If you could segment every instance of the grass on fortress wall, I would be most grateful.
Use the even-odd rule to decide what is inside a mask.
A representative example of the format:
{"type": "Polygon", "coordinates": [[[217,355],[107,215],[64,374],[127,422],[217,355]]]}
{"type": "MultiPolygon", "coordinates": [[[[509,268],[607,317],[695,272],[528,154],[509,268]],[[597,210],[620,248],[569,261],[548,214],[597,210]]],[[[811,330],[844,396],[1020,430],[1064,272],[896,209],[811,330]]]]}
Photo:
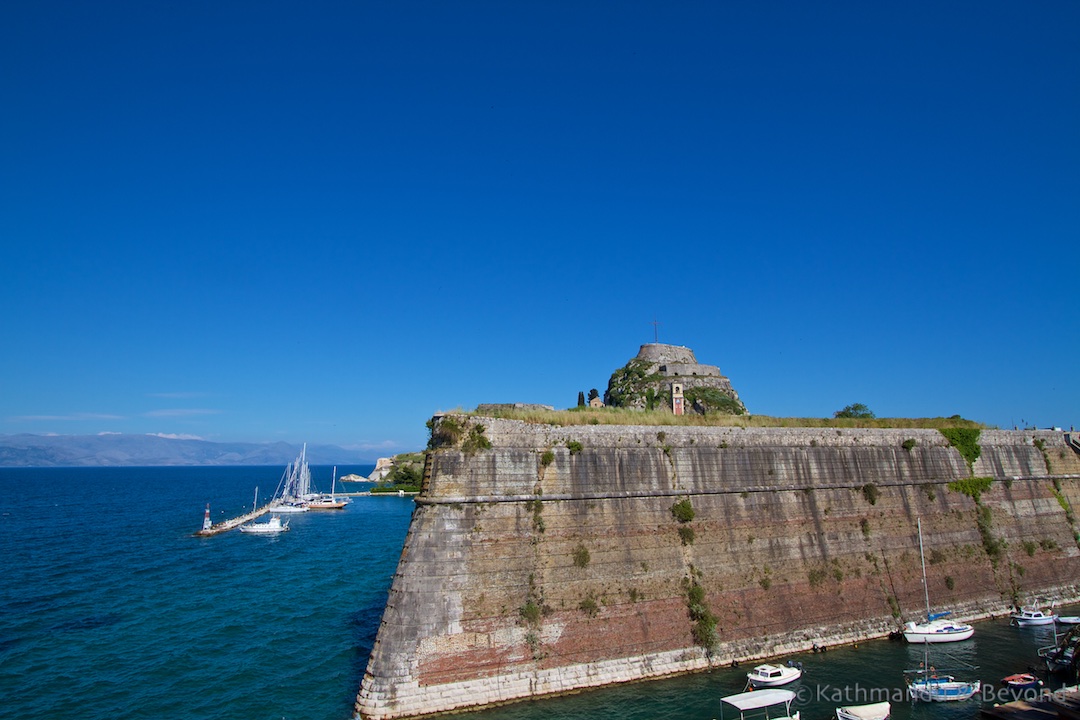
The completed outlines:
{"type": "Polygon", "coordinates": [[[955,416],[948,418],[783,418],[760,415],[733,415],[713,414],[706,416],[694,414],[676,416],[666,409],[649,411],[624,408],[580,408],[554,411],[506,408],[484,415],[492,417],[520,420],[529,423],[565,426],[596,424],[611,425],[658,425],[681,426],[840,428],[902,428],[934,429],[962,427],[983,429],[989,426],[955,416]]]}

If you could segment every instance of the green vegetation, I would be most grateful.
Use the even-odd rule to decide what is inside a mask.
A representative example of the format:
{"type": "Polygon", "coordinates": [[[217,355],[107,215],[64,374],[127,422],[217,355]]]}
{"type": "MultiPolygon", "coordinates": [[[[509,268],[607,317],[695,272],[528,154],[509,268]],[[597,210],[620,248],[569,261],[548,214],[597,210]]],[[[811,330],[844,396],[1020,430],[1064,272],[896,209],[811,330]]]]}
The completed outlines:
{"type": "Polygon", "coordinates": [[[684,392],[684,397],[688,406],[700,411],[702,415],[708,416],[713,414],[736,415],[743,415],[745,410],[741,403],[717,388],[709,387],[691,387],[684,392]]]}
{"type": "Polygon", "coordinates": [[[867,518],[862,518],[860,521],[860,528],[862,533],[865,538],[869,538],[871,535],[871,529],[869,521],[867,518]]]}
{"type": "Polygon", "coordinates": [[[519,610],[520,615],[524,621],[530,624],[535,624],[539,622],[541,615],[541,608],[533,599],[529,599],[519,610]]]}
{"type": "Polygon", "coordinates": [[[695,538],[695,532],[692,527],[685,525],[680,525],[678,531],[682,545],[692,545],[695,538]]]}
{"type": "Polygon", "coordinates": [[[469,422],[464,416],[452,415],[445,415],[438,419],[429,420],[427,424],[430,434],[428,445],[428,450],[433,450],[456,447],[460,445],[463,452],[470,454],[491,448],[490,440],[484,435],[485,426],[475,422],[469,422]]]}
{"type": "Polygon", "coordinates": [[[546,450],[542,455],[540,459],[541,466],[545,467],[551,464],[554,460],[554,453],[550,450],[546,450]]]}
{"type": "Polygon", "coordinates": [[[950,445],[957,449],[966,461],[970,469],[981,454],[981,449],[978,442],[982,429],[975,427],[957,427],[938,428],[939,430],[948,441],[950,445]]]}
{"type": "MultiPolygon", "coordinates": [[[[646,404],[646,386],[660,384],[664,378],[658,373],[646,374],[652,363],[645,359],[634,358],[623,367],[616,370],[611,376],[605,401],[608,406],[619,408],[632,407],[635,403],[646,404]]],[[[661,395],[667,395],[669,401],[671,396],[666,393],[656,394],[654,389],[652,398],[653,404],[657,403],[661,395]]]]}
{"type": "Polygon", "coordinates": [[[573,562],[576,567],[583,568],[588,567],[590,560],[590,554],[587,548],[582,544],[580,542],[573,552],[573,562]]]}
{"type": "Polygon", "coordinates": [[[944,580],[946,586],[949,591],[953,590],[955,586],[955,582],[952,576],[946,576],[944,580]]]}
{"type": "Polygon", "coordinates": [[[594,598],[590,596],[581,601],[579,605],[579,609],[591,618],[596,616],[599,612],[599,606],[594,598]]]}
{"type": "Polygon", "coordinates": [[[891,615],[895,618],[900,618],[902,613],[897,598],[892,595],[887,595],[887,601],[890,608],[891,615]]]}
{"type": "Polygon", "coordinates": [[[716,631],[717,619],[711,612],[706,601],[706,594],[704,588],[694,579],[687,582],[687,603],[689,616],[694,624],[691,631],[695,644],[709,651],[716,645],[717,639],[716,631]]]}
{"type": "Polygon", "coordinates": [[[683,498],[672,505],[671,512],[674,518],[680,523],[688,523],[692,521],[696,515],[689,498],[683,498]]]}
{"type": "Polygon", "coordinates": [[[428,445],[428,450],[434,450],[439,448],[456,446],[464,435],[464,428],[462,420],[453,414],[441,417],[437,421],[433,418],[429,420],[427,424],[430,434],[428,445]]]}
{"type": "Polygon", "coordinates": [[[917,445],[916,440],[912,438],[909,438],[904,440],[902,444],[902,448],[906,451],[910,451],[912,449],[917,445]]]}
{"type": "Polygon", "coordinates": [[[381,481],[371,488],[370,492],[374,494],[405,492],[419,492],[421,488],[426,453],[406,453],[394,456],[392,469],[381,481]]]}
{"type": "Polygon", "coordinates": [[[1049,456],[1046,450],[1045,440],[1033,437],[1033,444],[1040,452],[1043,458],[1047,473],[1051,475],[1052,471],[1049,456]]]}
{"type": "Polygon", "coordinates": [[[467,454],[472,454],[482,450],[490,449],[492,445],[490,441],[484,434],[485,426],[480,424],[476,424],[471,427],[465,440],[462,444],[462,451],[467,454]]]}
{"type": "Polygon", "coordinates": [[[833,413],[835,418],[847,418],[872,419],[876,416],[864,403],[853,403],[833,413]]]}
{"type": "Polygon", "coordinates": [[[871,483],[866,483],[861,489],[863,496],[870,505],[875,505],[880,495],[880,492],[875,484],[871,483]]]}
{"type": "Polygon", "coordinates": [[[969,496],[978,504],[981,502],[981,494],[989,490],[994,479],[990,477],[971,477],[949,482],[946,486],[951,490],[969,496]]]}
{"type": "Polygon", "coordinates": [[[641,410],[628,407],[578,408],[566,410],[551,410],[516,408],[501,408],[490,413],[494,417],[519,420],[535,424],[545,424],[564,427],[593,424],[637,426],[703,426],[726,427],[787,427],[810,428],[886,428],[903,429],[982,428],[986,426],[976,422],[953,418],[787,418],[758,415],[729,415],[716,413],[705,416],[694,413],[675,417],[668,408],[669,397],[654,410],[641,410]]]}
{"type": "Polygon", "coordinates": [[[978,509],[977,520],[977,525],[982,541],[983,548],[995,568],[1006,546],[1005,540],[999,538],[995,538],[992,533],[992,510],[987,506],[980,505],[978,509]]]}
{"type": "Polygon", "coordinates": [[[566,445],[571,455],[575,455],[579,453],[583,450],[583,446],[581,442],[575,440],[567,441],[566,445]]]}

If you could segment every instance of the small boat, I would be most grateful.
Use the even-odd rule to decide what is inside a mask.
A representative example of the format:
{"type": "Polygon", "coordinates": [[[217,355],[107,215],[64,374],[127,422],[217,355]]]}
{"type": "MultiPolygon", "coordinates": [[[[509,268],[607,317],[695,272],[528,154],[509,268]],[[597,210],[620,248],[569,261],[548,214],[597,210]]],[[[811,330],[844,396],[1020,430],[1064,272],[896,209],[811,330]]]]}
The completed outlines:
{"type": "Polygon", "coordinates": [[[745,692],[721,698],[721,717],[725,705],[731,706],[739,710],[739,720],[747,720],[747,718],[767,718],[767,720],[801,720],[799,711],[792,712],[791,705],[796,696],[794,692],[787,690],[773,688],[761,690],[745,692]],[[752,714],[756,710],[764,710],[759,714],[752,714]]]}
{"type": "Polygon", "coordinates": [[[1080,625],[1080,616],[1058,616],[1056,621],[1058,624],[1069,625],[1080,625]]]}
{"type": "Polygon", "coordinates": [[[264,534],[275,534],[288,531],[289,527],[288,520],[283,524],[280,519],[275,514],[267,523],[250,523],[239,527],[240,531],[245,533],[264,534]]]}
{"type": "Polygon", "coordinates": [[[1011,622],[1019,627],[1046,625],[1052,624],[1057,620],[1057,616],[1052,613],[1047,614],[1040,610],[1037,604],[1026,606],[1011,614],[1011,622]]]}
{"type": "Polygon", "coordinates": [[[929,615],[927,622],[917,623],[910,621],[905,624],[904,637],[909,643],[936,643],[962,641],[971,638],[975,630],[972,625],[941,619],[947,612],[929,615]]]}
{"type": "Polygon", "coordinates": [[[891,711],[891,704],[887,701],[863,705],[855,705],[836,707],[836,714],[837,720],[887,720],[891,711]]]}
{"type": "Polygon", "coordinates": [[[1002,679],[1002,683],[1011,689],[1022,690],[1039,688],[1043,685],[1043,681],[1030,673],[1017,673],[1006,677],[1002,679]]]}
{"type": "Polygon", "coordinates": [[[956,680],[952,675],[940,675],[932,671],[908,682],[908,693],[913,700],[932,701],[961,701],[969,699],[978,692],[981,683],[977,680],[969,682],[956,680]]]}
{"type": "Polygon", "coordinates": [[[1041,647],[1037,650],[1037,654],[1045,663],[1049,672],[1054,673],[1065,672],[1073,670],[1077,664],[1076,652],[1077,646],[1080,642],[1080,627],[1073,627],[1062,633],[1055,632],[1055,644],[1041,647]]]}
{"type": "Polygon", "coordinates": [[[980,681],[959,681],[952,675],[939,673],[929,662],[929,645],[924,645],[924,660],[918,669],[904,671],[908,693],[912,701],[917,700],[935,702],[967,700],[976,694],[981,686],[980,681]]]}
{"type": "Polygon", "coordinates": [[[799,679],[802,674],[802,664],[790,660],[785,666],[766,664],[756,666],[747,676],[749,686],[755,689],[781,686],[799,679]]]}

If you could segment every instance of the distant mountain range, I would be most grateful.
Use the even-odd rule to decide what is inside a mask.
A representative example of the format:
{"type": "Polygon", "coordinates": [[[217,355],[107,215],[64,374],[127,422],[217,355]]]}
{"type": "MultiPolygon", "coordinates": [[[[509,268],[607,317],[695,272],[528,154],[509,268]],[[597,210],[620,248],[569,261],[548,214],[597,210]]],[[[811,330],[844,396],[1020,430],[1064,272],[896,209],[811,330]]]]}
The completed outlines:
{"type": "MultiPolygon", "coordinates": [[[[0,435],[0,467],[139,466],[165,466],[284,465],[295,460],[302,447],[282,442],[265,444],[251,443],[222,443],[189,439],[175,439],[151,435],[116,434],[98,435],[0,435]]],[[[329,445],[309,445],[307,451],[308,461],[313,464],[375,464],[370,454],[329,445]]]]}

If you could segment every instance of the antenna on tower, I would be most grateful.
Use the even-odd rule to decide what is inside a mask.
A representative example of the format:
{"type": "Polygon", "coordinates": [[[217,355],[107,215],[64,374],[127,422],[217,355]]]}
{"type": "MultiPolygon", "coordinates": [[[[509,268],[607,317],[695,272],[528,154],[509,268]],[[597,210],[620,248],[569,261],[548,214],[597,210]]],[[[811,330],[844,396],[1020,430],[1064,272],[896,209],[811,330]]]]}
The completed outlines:
{"type": "Polygon", "coordinates": [[[658,343],[658,326],[662,323],[660,323],[654,319],[651,324],[655,325],[654,326],[654,343],[658,343]]]}

